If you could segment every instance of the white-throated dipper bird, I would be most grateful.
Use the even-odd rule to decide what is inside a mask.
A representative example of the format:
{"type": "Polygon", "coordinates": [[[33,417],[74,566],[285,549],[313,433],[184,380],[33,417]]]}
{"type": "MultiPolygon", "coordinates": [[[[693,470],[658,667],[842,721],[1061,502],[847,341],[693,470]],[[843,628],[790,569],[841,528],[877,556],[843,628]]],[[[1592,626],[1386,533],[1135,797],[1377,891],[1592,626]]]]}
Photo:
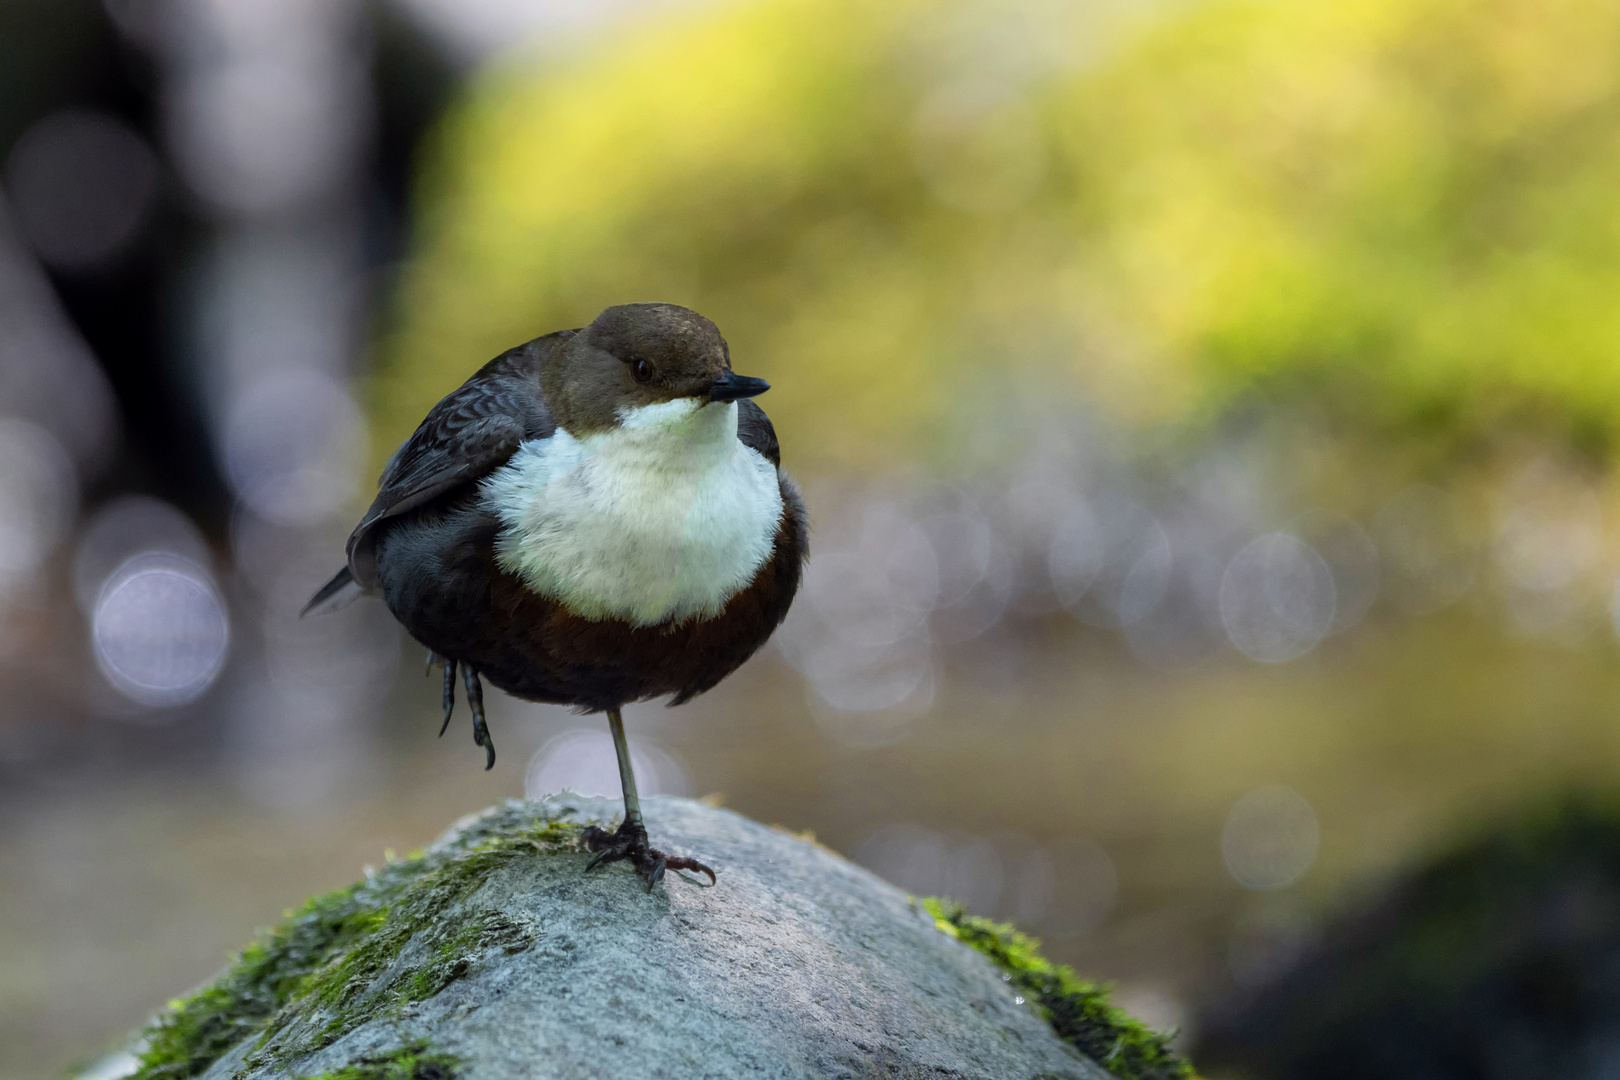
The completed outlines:
{"type": "Polygon", "coordinates": [[[765,381],[732,373],[728,346],[711,321],[675,304],[651,303],[608,307],[587,328],[547,334],[498,356],[435,406],[384,468],[377,497],[347,541],[347,565],[313,597],[304,611],[324,608],[357,591],[379,593],[395,616],[443,668],[444,733],[452,715],[456,672],[461,671],[477,743],[492,768],[496,756],[483,714],[481,676],[516,697],[606,712],[617,755],[625,806],[623,824],[613,833],[593,826],[584,838],[597,863],[626,859],[655,885],[669,868],[714,872],[693,859],[670,856],[648,846],[620,710],[624,703],[665,696],[678,705],[714,686],[752,655],[782,621],[797,589],[807,548],[806,514],[797,490],[780,469],[778,441],[767,415],[750,399],[769,388],[765,381]]]}

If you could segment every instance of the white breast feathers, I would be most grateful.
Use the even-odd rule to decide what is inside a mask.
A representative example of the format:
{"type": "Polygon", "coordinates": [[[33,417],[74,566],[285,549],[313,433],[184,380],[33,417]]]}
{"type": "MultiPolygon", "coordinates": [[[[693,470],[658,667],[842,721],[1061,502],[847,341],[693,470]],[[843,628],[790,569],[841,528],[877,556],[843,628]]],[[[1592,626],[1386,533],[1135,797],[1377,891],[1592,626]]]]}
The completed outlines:
{"type": "Polygon", "coordinates": [[[619,618],[639,627],[712,616],[751,582],[770,554],[783,507],[776,469],[766,458],[737,440],[737,404],[702,404],[690,397],[622,412],[620,427],[576,439],[561,428],[549,439],[525,443],[507,464],[483,482],[483,500],[503,521],[496,548],[499,564],[540,594],[560,600],[572,612],[590,619],[619,618]]]}

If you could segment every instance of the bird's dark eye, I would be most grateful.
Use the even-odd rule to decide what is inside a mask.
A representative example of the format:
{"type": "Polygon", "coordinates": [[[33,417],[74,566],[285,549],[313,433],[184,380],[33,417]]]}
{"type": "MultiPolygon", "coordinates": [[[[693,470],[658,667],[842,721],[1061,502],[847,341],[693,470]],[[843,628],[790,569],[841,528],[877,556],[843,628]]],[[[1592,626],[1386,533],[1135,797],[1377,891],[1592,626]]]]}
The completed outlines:
{"type": "Polygon", "coordinates": [[[654,372],[652,365],[645,358],[637,358],[631,362],[632,375],[638,383],[647,383],[653,378],[654,372]]]}

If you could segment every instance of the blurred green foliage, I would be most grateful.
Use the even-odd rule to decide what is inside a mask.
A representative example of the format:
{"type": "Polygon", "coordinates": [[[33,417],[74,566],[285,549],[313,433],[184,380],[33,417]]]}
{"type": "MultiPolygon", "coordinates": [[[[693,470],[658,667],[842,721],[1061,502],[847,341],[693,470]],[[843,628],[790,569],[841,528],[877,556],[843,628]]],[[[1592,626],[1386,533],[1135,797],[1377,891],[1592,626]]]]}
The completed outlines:
{"type": "Polygon", "coordinates": [[[764,0],[684,11],[616,30],[582,53],[556,61],[511,60],[479,78],[439,131],[423,168],[421,235],[378,366],[379,443],[391,448],[437,398],[498,350],[559,327],[582,325],[609,303],[662,298],[710,315],[730,340],[737,369],[778,383],[767,403],[799,468],[867,466],[882,453],[908,460],[961,456],[965,418],[1013,416],[1019,403],[1086,399],[1133,426],[1200,424],[1256,391],[1376,441],[1400,432],[1464,447],[1505,427],[1603,447],[1620,414],[1620,6],[1600,0],[1231,0],[1141,8],[922,0],[764,0]]]}

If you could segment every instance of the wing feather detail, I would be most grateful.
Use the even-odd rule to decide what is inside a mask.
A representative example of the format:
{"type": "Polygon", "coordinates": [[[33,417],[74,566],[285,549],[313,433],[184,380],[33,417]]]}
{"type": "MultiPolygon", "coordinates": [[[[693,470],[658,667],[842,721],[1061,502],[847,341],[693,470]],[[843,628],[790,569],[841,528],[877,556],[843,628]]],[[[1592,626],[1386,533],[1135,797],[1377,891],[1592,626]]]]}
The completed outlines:
{"type": "Polygon", "coordinates": [[[772,424],[761,407],[749,398],[738,402],[738,439],[746,446],[758,452],[774,465],[780,468],[780,454],[778,441],[772,424]]]}
{"type": "Polygon", "coordinates": [[[413,434],[394,454],[383,470],[376,498],[348,540],[348,564],[355,580],[367,589],[375,584],[374,551],[376,526],[387,519],[408,513],[482,479],[507,461],[525,441],[549,438],[557,429],[540,388],[539,369],[554,348],[577,331],[562,331],[531,341],[492,360],[436,405],[413,434]]]}

